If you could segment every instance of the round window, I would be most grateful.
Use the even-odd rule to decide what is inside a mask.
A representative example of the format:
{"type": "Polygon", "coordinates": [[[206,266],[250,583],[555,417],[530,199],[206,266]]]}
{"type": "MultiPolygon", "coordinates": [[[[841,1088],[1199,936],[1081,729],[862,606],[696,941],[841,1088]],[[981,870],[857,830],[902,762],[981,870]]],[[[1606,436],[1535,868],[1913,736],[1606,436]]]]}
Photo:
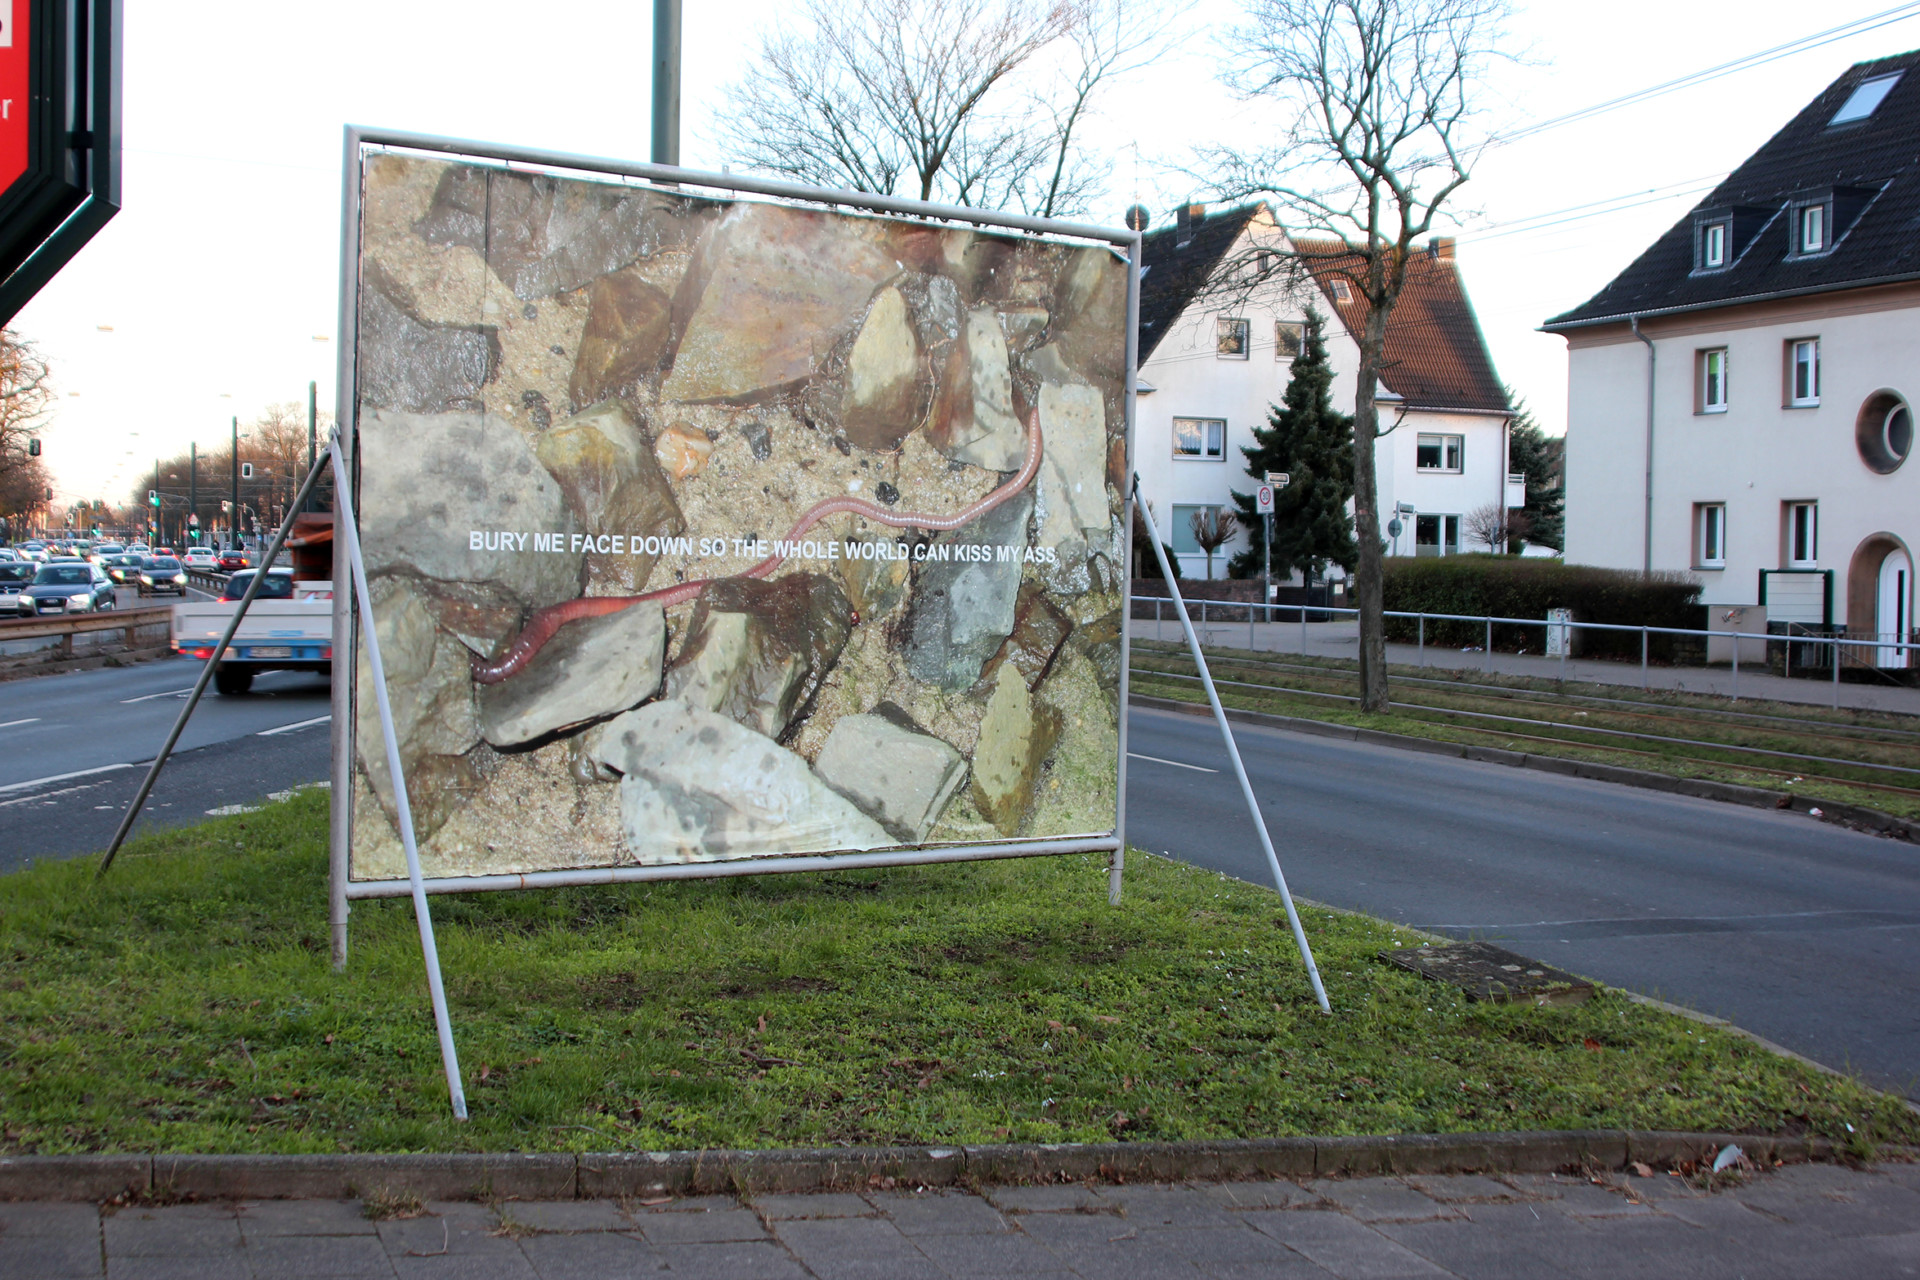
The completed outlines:
{"type": "Polygon", "coordinates": [[[1902,465],[1913,445],[1914,424],[1912,408],[1902,396],[1890,390],[1882,390],[1873,394],[1863,404],[1856,418],[1856,445],[1865,464],[1879,474],[1890,474],[1902,465]]]}

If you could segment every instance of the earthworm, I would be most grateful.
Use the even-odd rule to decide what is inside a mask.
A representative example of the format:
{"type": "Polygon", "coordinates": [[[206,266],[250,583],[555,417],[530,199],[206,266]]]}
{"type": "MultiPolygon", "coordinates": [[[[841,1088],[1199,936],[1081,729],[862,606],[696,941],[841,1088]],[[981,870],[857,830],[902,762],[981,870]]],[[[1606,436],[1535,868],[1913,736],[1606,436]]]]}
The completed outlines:
{"type": "MultiPolygon", "coordinates": [[[[481,684],[499,684],[523,669],[564,623],[617,612],[633,605],[651,601],[668,608],[694,598],[711,579],[696,579],[642,594],[629,596],[583,597],[538,609],[496,662],[485,663],[476,655],[472,660],[473,680],[481,684]]],[[[827,516],[843,512],[858,514],[877,524],[935,532],[960,528],[1004,503],[1031,483],[1042,462],[1042,438],[1037,409],[1028,414],[1025,460],[1014,477],[960,511],[948,516],[896,511],[863,499],[845,496],[828,499],[812,507],[794,524],[783,541],[794,541],[827,516]]],[[[785,557],[777,552],[736,576],[763,579],[781,564],[785,557]]]]}

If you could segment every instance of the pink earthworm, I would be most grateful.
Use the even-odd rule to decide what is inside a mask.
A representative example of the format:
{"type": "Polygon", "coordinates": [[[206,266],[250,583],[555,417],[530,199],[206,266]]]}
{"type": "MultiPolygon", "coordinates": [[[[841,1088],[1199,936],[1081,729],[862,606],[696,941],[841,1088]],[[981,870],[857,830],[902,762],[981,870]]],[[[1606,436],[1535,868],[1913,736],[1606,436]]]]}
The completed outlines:
{"type": "MultiPolygon", "coordinates": [[[[574,620],[607,615],[647,601],[670,607],[694,599],[711,579],[697,579],[638,595],[583,597],[535,610],[522,630],[497,660],[488,664],[476,656],[472,662],[473,681],[482,684],[499,684],[522,670],[563,625],[574,620]]],[[[1028,414],[1025,459],[1014,477],[963,509],[947,517],[917,512],[896,512],[882,505],[848,496],[827,499],[810,508],[793,526],[782,541],[794,541],[827,516],[840,513],[856,513],[875,523],[898,528],[915,528],[930,532],[949,531],[964,526],[997,507],[1028,486],[1039,470],[1044,450],[1037,410],[1028,414]]],[[[776,552],[735,577],[765,578],[786,559],[776,552]]]]}

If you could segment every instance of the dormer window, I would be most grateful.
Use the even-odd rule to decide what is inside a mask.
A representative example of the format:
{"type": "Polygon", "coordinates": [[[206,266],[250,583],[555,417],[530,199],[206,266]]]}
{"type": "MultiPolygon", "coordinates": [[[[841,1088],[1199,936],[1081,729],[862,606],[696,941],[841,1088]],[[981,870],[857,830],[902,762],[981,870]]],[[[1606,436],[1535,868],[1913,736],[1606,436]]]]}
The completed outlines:
{"type": "Polygon", "coordinates": [[[1711,223],[1702,228],[1701,262],[1702,268],[1713,269],[1724,267],[1727,263],[1728,255],[1728,228],[1726,223],[1711,223]]]}
{"type": "Polygon", "coordinates": [[[1799,212],[1797,242],[1797,252],[1803,254],[1819,253],[1828,246],[1827,210],[1823,203],[1803,207],[1799,212]]]}
{"type": "Polygon", "coordinates": [[[1344,279],[1333,279],[1331,283],[1332,294],[1337,302],[1345,303],[1352,301],[1352,291],[1349,282],[1344,279]]]}
{"type": "Polygon", "coordinates": [[[1869,118],[1901,78],[1903,72],[1896,72],[1866,80],[1857,86],[1830,120],[1830,127],[1869,118]]]}

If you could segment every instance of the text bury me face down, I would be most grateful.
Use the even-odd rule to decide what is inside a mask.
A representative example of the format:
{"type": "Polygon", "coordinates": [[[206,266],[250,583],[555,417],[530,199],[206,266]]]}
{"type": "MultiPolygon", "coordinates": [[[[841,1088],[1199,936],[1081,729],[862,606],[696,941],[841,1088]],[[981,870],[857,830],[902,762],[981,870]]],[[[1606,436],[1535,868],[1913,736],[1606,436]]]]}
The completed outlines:
{"type": "Polygon", "coordinates": [[[776,554],[787,560],[833,562],[843,560],[875,560],[929,562],[1057,563],[1056,548],[1021,544],[997,545],[930,543],[903,544],[895,541],[775,540],[744,538],[565,533],[536,531],[469,530],[469,551],[572,554],[737,557],[760,560],[776,554]]]}

